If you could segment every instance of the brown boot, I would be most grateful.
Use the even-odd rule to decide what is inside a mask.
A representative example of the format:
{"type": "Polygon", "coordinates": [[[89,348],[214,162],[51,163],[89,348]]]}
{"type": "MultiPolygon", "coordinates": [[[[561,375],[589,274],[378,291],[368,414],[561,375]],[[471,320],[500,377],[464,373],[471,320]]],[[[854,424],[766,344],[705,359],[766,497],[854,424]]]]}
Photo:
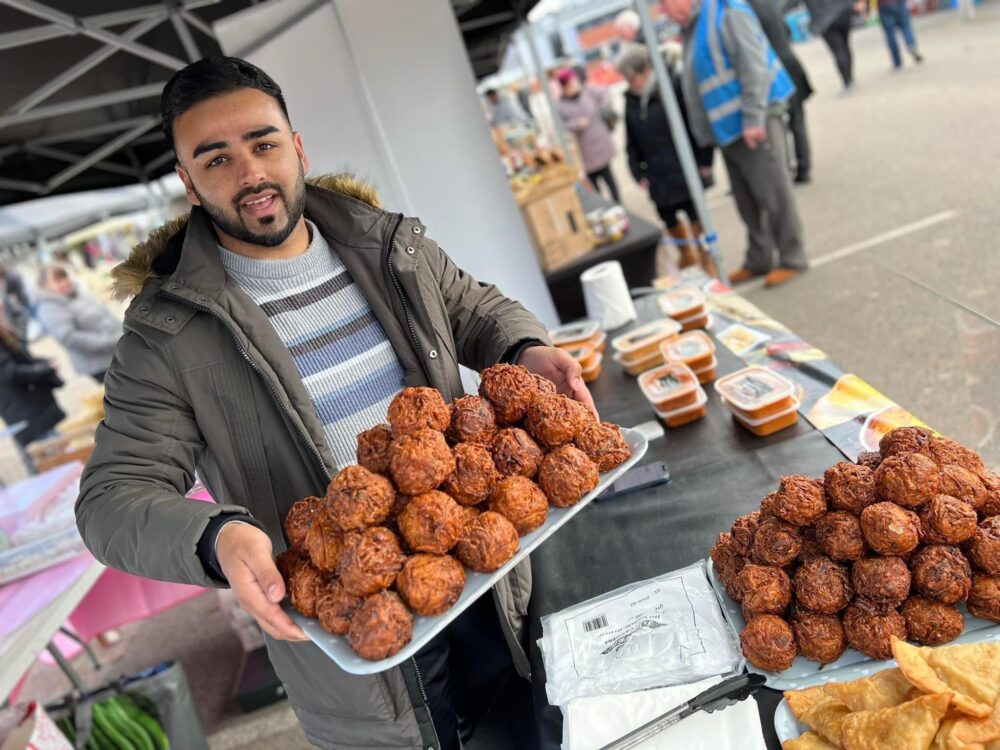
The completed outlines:
{"type": "Polygon", "coordinates": [[[778,267],[769,272],[765,279],[765,285],[769,287],[778,286],[791,280],[800,275],[801,271],[797,269],[782,267],[778,267]]]}
{"type": "Polygon", "coordinates": [[[698,264],[698,256],[693,242],[693,238],[689,232],[686,224],[682,222],[667,230],[670,236],[676,241],[680,254],[680,258],[679,265],[681,269],[698,264]]]}
{"type": "Polygon", "coordinates": [[[741,268],[729,274],[729,281],[734,284],[746,282],[758,277],[758,275],[746,268],[741,268]]]}
{"type": "Polygon", "coordinates": [[[701,267],[711,278],[719,279],[719,274],[713,261],[707,249],[701,239],[703,232],[700,222],[692,221],[691,224],[692,233],[696,239],[697,243],[697,250],[701,267]]]}

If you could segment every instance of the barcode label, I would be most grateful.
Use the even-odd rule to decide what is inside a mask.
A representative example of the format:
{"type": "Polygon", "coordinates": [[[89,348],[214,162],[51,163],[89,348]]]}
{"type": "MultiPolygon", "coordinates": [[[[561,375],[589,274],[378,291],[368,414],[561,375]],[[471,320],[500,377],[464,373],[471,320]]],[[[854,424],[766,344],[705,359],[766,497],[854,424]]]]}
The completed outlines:
{"type": "Polygon", "coordinates": [[[607,618],[604,614],[597,617],[583,622],[583,628],[585,632],[591,632],[605,627],[608,625],[607,618]]]}

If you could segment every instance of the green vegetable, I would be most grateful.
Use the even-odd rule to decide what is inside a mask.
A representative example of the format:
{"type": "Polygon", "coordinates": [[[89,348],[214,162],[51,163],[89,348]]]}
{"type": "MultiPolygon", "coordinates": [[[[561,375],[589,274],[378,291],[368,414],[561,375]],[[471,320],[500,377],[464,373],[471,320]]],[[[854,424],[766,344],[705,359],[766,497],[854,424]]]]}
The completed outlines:
{"type": "Polygon", "coordinates": [[[137,750],[155,750],[153,743],[141,726],[130,718],[116,698],[111,698],[102,703],[123,735],[127,737],[137,750]]]}
{"type": "Polygon", "coordinates": [[[118,726],[112,715],[104,704],[94,704],[92,710],[95,727],[100,728],[107,737],[110,743],[110,747],[120,750],[138,750],[132,742],[121,730],[118,726]]]}

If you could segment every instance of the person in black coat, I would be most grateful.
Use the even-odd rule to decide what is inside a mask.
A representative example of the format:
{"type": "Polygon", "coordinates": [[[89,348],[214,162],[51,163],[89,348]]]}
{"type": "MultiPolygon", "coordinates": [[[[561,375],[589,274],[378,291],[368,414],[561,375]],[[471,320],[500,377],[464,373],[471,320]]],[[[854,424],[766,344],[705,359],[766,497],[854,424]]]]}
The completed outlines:
{"type": "MultiPolygon", "coordinates": [[[[681,268],[701,262],[705,269],[714,275],[714,269],[698,239],[702,234],[702,225],[692,200],[676,149],[647,48],[642,45],[633,45],[618,59],[618,69],[630,86],[625,96],[626,145],[630,170],[635,180],[646,189],[671,237],[681,251],[681,268]],[[678,216],[682,211],[690,223],[690,232],[678,216]]],[[[697,147],[688,129],[688,133],[703,182],[706,186],[710,180],[714,148],[697,147]]],[[[678,77],[671,74],[675,97],[687,124],[687,117],[678,77]]]]}
{"type": "Polygon", "coordinates": [[[53,397],[53,390],[64,385],[49,362],[32,357],[8,323],[4,304],[0,300],[0,415],[9,428],[21,422],[28,422],[13,438],[23,447],[51,431],[65,416],[53,397]]]}

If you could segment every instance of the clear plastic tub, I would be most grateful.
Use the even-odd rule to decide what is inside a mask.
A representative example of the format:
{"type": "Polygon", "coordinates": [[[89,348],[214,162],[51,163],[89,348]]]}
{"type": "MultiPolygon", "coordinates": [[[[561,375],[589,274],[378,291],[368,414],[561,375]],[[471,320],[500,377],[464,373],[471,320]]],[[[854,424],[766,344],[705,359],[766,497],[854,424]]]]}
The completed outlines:
{"type": "Polygon", "coordinates": [[[593,363],[589,368],[585,368],[582,373],[582,377],[585,383],[590,383],[597,379],[601,373],[603,360],[603,355],[598,352],[593,363]]]}
{"type": "Polygon", "coordinates": [[[669,363],[644,372],[639,378],[639,385],[647,400],[659,411],[670,412],[687,407],[695,403],[701,390],[697,376],[687,365],[680,363],[669,363]]]}
{"type": "Polygon", "coordinates": [[[717,364],[715,357],[715,345],[709,336],[702,331],[693,331],[679,335],[677,338],[661,343],[661,348],[665,361],[682,363],[687,365],[696,372],[717,364]]]}
{"type": "Polygon", "coordinates": [[[555,347],[571,347],[597,340],[602,333],[600,325],[597,321],[585,320],[574,323],[563,325],[549,331],[549,337],[555,347]]]}
{"type": "Polygon", "coordinates": [[[656,350],[650,355],[640,360],[633,362],[626,362],[619,353],[613,353],[613,359],[622,366],[629,375],[638,376],[647,370],[665,364],[660,350],[656,350]]]}
{"type": "Polygon", "coordinates": [[[688,318],[682,321],[678,321],[681,325],[681,332],[687,332],[708,327],[711,321],[711,317],[707,311],[707,310],[695,316],[688,318]]]}
{"type": "Polygon", "coordinates": [[[672,319],[664,318],[640,326],[619,336],[612,340],[612,347],[621,357],[622,364],[633,364],[653,355],[659,356],[659,343],[675,336],[680,332],[680,325],[672,319]]]}
{"type": "Polygon", "coordinates": [[[705,314],[706,297],[699,289],[692,287],[682,287],[660,295],[658,301],[660,309],[665,316],[672,318],[682,323],[684,319],[696,317],[705,314]]]}
{"type": "Polygon", "coordinates": [[[653,408],[657,415],[668,427],[675,428],[698,420],[704,417],[707,412],[707,393],[699,386],[696,393],[696,399],[694,403],[676,410],[670,411],[663,411],[653,408]]]}
{"type": "Polygon", "coordinates": [[[595,348],[598,352],[603,354],[607,347],[607,335],[605,331],[601,331],[594,341],[595,348]]]}
{"type": "Polygon", "coordinates": [[[790,406],[785,409],[761,419],[748,419],[737,412],[733,410],[734,419],[740,424],[758,436],[764,437],[792,426],[797,422],[799,402],[792,398],[790,406]]]}
{"type": "Polygon", "coordinates": [[[792,382],[772,371],[759,367],[748,367],[719,379],[715,384],[715,388],[735,414],[746,420],[753,421],[764,419],[787,410],[794,401],[795,386],[792,382]]]}
{"type": "Polygon", "coordinates": [[[591,368],[597,361],[600,355],[593,342],[587,342],[573,347],[566,347],[567,353],[579,362],[584,370],[591,368]]]}
{"type": "Polygon", "coordinates": [[[707,366],[697,370],[694,370],[694,373],[698,379],[700,384],[704,385],[713,381],[717,378],[717,359],[713,356],[712,361],[707,366]]]}

